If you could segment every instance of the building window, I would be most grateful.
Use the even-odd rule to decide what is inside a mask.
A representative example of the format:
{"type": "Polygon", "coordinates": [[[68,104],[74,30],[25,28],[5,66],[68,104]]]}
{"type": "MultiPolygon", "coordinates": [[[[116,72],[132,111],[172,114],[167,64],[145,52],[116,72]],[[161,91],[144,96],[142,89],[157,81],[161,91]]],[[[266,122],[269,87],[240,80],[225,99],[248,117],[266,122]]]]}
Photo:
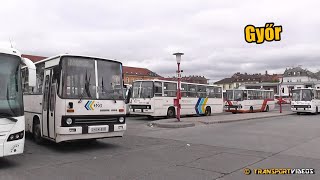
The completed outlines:
{"type": "Polygon", "coordinates": [[[126,81],[128,84],[129,82],[129,78],[127,76],[126,81]]]}

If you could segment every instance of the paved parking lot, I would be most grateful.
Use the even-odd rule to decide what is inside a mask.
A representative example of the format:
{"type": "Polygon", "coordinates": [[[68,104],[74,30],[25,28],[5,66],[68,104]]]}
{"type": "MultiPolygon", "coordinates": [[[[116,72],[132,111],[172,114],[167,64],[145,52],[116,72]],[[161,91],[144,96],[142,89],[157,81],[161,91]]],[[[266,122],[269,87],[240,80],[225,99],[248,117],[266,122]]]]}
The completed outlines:
{"type": "Polygon", "coordinates": [[[37,145],[31,139],[27,138],[25,151],[23,155],[9,157],[0,159],[0,180],[23,179],[33,180],[42,179],[172,179],[320,179],[319,173],[320,169],[320,126],[319,115],[291,115],[287,116],[258,119],[256,120],[218,124],[213,124],[179,129],[153,128],[146,126],[147,118],[132,117],[128,119],[128,130],[125,137],[99,140],[95,143],[81,142],[58,144],[48,142],[43,145],[37,145]],[[251,168],[315,168],[316,175],[244,175],[242,170],[246,167],[251,168]]]}

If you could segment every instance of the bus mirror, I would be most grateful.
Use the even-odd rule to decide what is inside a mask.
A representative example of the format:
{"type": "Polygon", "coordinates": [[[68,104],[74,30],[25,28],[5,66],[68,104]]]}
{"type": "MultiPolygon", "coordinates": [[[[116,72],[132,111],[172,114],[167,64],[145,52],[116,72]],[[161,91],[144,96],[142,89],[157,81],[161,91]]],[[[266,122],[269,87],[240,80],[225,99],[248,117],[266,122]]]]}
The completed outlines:
{"type": "Polygon", "coordinates": [[[28,70],[28,83],[30,87],[35,87],[36,85],[36,68],[34,64],[31,60],[26,58],[22,58],[22,62],[27,66],[28,70]]]}

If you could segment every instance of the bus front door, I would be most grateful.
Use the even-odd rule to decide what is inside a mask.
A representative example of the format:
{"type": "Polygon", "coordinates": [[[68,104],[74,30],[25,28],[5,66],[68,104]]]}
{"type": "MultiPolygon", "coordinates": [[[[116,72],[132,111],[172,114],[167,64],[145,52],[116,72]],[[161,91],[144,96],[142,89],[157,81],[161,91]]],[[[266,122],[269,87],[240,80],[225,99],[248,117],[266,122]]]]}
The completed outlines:
{"type": "Polygon", "coordinates": [[[54,133],[55,128],[54,117],[55,117],[54,113],[55,107],[55,91],[56,93],[55,83],[53,83],[52,78],[52,69],[47,69],[49,70],[45,70],[45,77],[44,88],[43,107],[42,130],[43,136],[53,139],[55,139],[55,131],[54,133]]]}

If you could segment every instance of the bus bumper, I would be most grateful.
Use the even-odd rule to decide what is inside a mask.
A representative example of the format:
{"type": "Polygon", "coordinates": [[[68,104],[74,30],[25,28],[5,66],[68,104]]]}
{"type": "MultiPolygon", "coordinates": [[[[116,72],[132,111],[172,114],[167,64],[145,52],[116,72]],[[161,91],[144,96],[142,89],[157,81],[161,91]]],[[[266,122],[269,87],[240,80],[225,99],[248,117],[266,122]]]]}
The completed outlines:
{"type": "Polygon", "coordinates": [[[126,124],[115,124],[114,126],[113,124],[113,129],[109,127],[109,125],[92,126],[88,126],[86,129],[80,126],[68,127],[60,127],[57,129],[56,136],[56,141],[57,143],[65,141],[77,140],[86,139],[98,139],[116,137],[121,137],[123,136],[126,129],[126,124]],[[106,126],[107,131],[103,132],[93,132],[89,129],[96,128],[105,128],[106,126]]]}
{"type": "Polygon", "coordinates": [[[25,140],[24,138],[19,140],[13,141],[8,141],[10,142],[4,141],[6,143],[1,143],[0,146],[0,157],[21,154],[24,152],[24,144],[25,140]]]}
{"type": "Polygon", "coordinates": [[[316,111],[316,109],[314,108],[291,108],[291,111],[296,112],[302,112],[311,113],[315,113],[316,111]]]}

